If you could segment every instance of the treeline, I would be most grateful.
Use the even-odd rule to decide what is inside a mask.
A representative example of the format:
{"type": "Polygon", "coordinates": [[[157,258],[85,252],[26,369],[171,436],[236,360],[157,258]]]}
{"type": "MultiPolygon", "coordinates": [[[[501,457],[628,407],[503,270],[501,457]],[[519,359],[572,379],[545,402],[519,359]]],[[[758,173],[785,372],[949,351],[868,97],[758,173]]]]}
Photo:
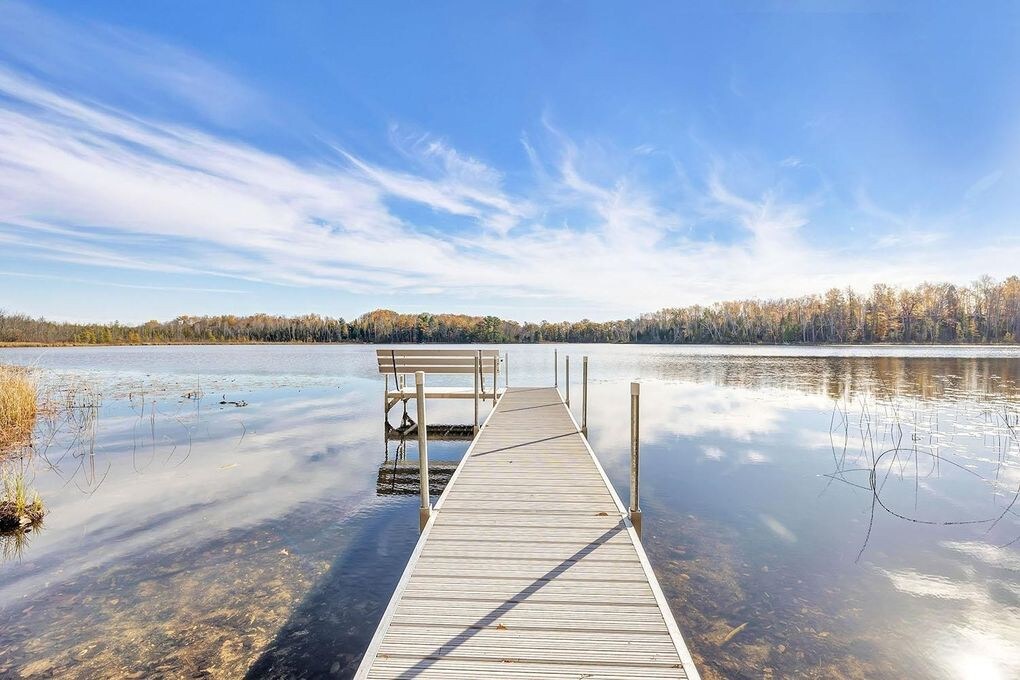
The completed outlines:
{"type": "Polygon", "coordinates": [[[312,315],[289,317],[260,314],[248,316],[181,316],[171,321],[150,321],[141,325],[61,323],[0,312],[0,343],[95,344],[274,342],[461,343],[529,343],[548,342],[760,344],[799,343],[1016,343],[1020,337],[1020,278],[1012,276],[1000,283],[986,276],[970,286],[925,283],[910,289],[877,284],[866,295],[850,290],[833,289],[824,294],[773,300],[747,300],[665,309],[629,320],[521,323],[490,316],[483,317],[451,314],[401,314],[388,310],[375,310],[352,320],[312,315]]]}

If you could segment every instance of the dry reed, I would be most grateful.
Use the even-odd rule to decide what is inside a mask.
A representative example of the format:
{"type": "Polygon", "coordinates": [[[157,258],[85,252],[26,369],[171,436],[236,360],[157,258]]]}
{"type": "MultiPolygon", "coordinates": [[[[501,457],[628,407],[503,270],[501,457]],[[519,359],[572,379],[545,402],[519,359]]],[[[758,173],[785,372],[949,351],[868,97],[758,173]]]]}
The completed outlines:
{"type": "Polygon", "coordinates": [[[0,454],[30,441],[36,421],[37,411],[37,386],[30,372],[26,368],[12,366],[0,365],[0,454]]]}

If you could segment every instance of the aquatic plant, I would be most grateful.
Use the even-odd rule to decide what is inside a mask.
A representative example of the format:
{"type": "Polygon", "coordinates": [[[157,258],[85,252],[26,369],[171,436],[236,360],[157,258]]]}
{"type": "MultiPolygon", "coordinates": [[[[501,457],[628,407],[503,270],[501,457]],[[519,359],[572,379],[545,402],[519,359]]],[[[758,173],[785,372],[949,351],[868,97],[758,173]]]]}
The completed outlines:
{"type": "Polygon", "coordinates": [[[74,376],[59,376],[59,384],[44,388],[39,407],[41,424],[31,447],[31,453],[40,457],[46,465],[80,489],[94,491],[101,479],[96,470],[95,450],[99,413],[102,402],[102,396],[91,382],[74,376]],[[68,458],[75,467],[70,471],[65,462],[68,458]]]}
{"type": "MultiPolygon", "coordinates": [[[[28,525],[27,527],[17,529],[5,532],[0,532],[0,564],[12,561],[20,561],[31,540],[33,527],[28,525]]],[[[34,528],[38,531],[41,525],[37,523],[34,528]]]]}
{"type": "Polygon", "coordinates": [[[37,416],[37,390],[35,382],[27,369],[20,367],[0,365],[0,454],[26,443],[30,440],[37,416]]]}
{"type": "Polygon", "coordinates": [[[45,513],[45,508],[42,501],[37,492],[30,490],[26,481],[24,472],[4,468],[0,473],[0,532],[15,531],[25,527],[35,525],[42,521],[45,513]]]}
{"type": "MultiPolygon", "coordinates": [[[[825,477],[868,492],[872,500],[866,532],[856,560],[861,560],[871,538],[876,512],[880,511],[897,519],[920,525],[982,527],[987,535],[1006,519],[1014,527],[1019,519],[1020,487],[1013,472],[1020,464],[1020,413],[1013,395],[983,395],[980,400],[971,399],[969,393],[961,390],[959,376],[943,376],[934,387],[942,400],[888,395],[861,397],[855,412],[853,401],[848,398],[835,399],[830,424],[830,435],[835,469],[825,477]],[[935,481],[952,473],[988,487],[994,510],[978,516],[932,516],[931,509],[919,510],[919,498],[922,492],[931,494],[935,481]],[[899,489],[904,498],[896,498],[895,488],[885,488],[890,481],[907,482],[899,489]]],[[[1006,548],[1020,541],[1020,535],[1013,535],[999,548],[1006,548]]]]}

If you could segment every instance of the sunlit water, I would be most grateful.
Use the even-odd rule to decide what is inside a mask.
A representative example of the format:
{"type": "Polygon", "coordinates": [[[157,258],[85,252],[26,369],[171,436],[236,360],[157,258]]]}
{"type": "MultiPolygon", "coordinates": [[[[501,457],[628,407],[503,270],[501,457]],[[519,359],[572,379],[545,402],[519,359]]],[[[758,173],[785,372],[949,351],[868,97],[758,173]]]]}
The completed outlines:
{"type": "MultiPolygon", "coordinates": [[[[646,549],[704,677],[1012,678],[1020,676],[1020,505],[1011,506],[1020,488],[1020,351],[933,347],[900,349],[560,346],[560,357],[571,355],[573,410],[580,415],[580,357],[590,355],[589,436],[621,496],[627,498],[629,380],[642,380],[642,495],[646,549]]],[[[379,468],[398,453],[383,437],[382,388],[371,346],[247,346],[0,350],[0,362],[35,365],[44,384],[84,381],[97,409],[80,409],[77,421],[40,422],[34,456],[5,463],[24,468],[50,510],[41,530],[6,543],[0,578],[0,677],[350,677],[417,539],[417,497],[391,495],[378,488],[379,468]]],[[[511,346],[510,384],[552,384],[552,347],[511,346]]],[[[429,402],[431,422],[470,422],[471,402],[429,402]]],[[[432,461],[456,461],[467,442],[435,442],[429,446],[432,461]]]]}

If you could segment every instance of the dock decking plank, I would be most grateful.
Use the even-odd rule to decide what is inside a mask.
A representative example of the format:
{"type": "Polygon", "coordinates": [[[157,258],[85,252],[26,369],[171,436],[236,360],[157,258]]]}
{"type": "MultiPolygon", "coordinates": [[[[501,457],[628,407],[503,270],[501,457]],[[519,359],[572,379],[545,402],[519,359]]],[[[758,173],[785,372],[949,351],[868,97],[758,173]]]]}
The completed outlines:
{"type": "Polygon", "coordinates": [[[695,678],[699,677],[624,509],[555,388],[510,388],[505,391],[437,503],[358,672],[357,678],[625,678],[695,678]]]}

